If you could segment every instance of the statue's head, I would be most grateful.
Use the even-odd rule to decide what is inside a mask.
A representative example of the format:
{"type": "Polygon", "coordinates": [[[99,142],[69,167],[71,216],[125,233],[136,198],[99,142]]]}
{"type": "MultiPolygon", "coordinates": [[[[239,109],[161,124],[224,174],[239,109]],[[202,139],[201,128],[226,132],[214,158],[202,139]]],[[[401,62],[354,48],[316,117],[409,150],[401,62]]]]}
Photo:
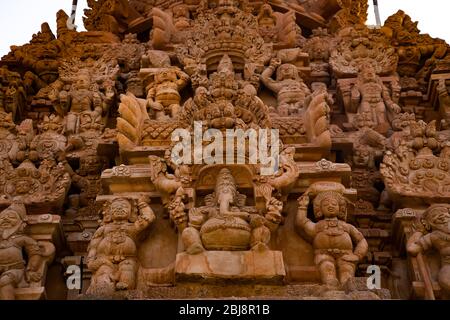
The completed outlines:
{"type": "Polygon", "coordinates": [[[177,75],[175,71],[173,69],[167,68],[168,69],[164,69],[156,74],[155,77],[156,83],[169,82],[176,82],[177,80],[177,75]]]}
{"type": "Polygon", "coordinates": [[[314,208],[314,212],[316,219],[327,218],[338,218],[345,221],[346,219],[346,201],[342,194],[338,192],[334,191],[326,191],[318,194],[314,200],[313,204],[314,208]]]}
{"type": "Polygon", "coordinates": [[[80,160],[80,170],[88,174],[94,174],[99,173],[99,172],[103,166],[103,162],[100,160],[98,156],[94,155],[87,155],[89,156],[81,157],[80,160]]]}
{"type": "Polygon", "coordinates": [[[238,104],[242,106],[242,105],[245,106],[249,104],[257,94],[257,92],[253,85],[249,84],[248,84],[244,86],[240,92],[238,104]]]}
{"type": "Polygon", "coordinates": [[[422,216],[421,222],[425,227],[428,231],[439,231],[450,234],[450,204],[434,204],[427,209],[422,216]]]}
{"type": "Polygon", "coordinates": [[[78,73],[77,78],[75,84],[76,88],[79,89],[89,90],[91,82],[91,78],[88,70],[83,70],[82,71],[78,73]]]}
{"type": "Polygon", "coordinates": [[[0,213],[0,234],[4,239],[9,237],[9,236],[18,232],[22,231],[25,225],[26,215],[26,209],[24,205],[20,203],[14,203],[0,213]]]}
{"type": "Polygon", "coordinates": [[[131,204],[129,200],[125,198],[117,198],[111,201],[110,209],[111,219],[114,221],[119,221],[128,220],[130,217],[132,212],[132,208],[131,204]]]}
{"type": "Polygon", "coordinates": [[[221,59],[217,68],[217,73],[234,74],[234,70],[233,63],[230,57],[229,57],[226,53],[221,59]]]}
{"type": "Polygon", "coordinates": [[[376,71],[374,67],[370,64],[364,64],[360,69],[360,74],[363,81],[364,82],[372,82],[376,81],[377,77],[376,71]]]}
{"type": "Polygon", "coordinates": [[[300,80],[300,78],[298,75],[298,71],[296,66],[292,64],[283,64],[278,67],[277,74],[277,81],[281,81],[290,79],[293,80],[300,80]]]}
{"type": "MultiPolygon", "coordinates": [[[[261,20],[263,18],[270,18],[271,20],[271,24],[274,25],[276,24],[276,17],[273,12],[273,10],[270,4],[269,4],[266,3],[261,6],[260,11],[258,16],[260,19],[261,20]]],[[[262,23],[267,24],[267,20],[262,23]]],[[[260,22],[261,24],[261,21],[260,22]]]]}
{"type": "Polygon", "coordinates": [[[219,173],[217,177],[217,183],[216,181],[215,191],[218,204],[224,201],[230,203],[234,203],[236,199],[237,193],[236,183],[234,178],[229,169],[223,168],[219,173]]]}
{"type": "Polygon", "coordinates": [[[353,164],[360,167],[365,166],[363,167],[369,166],[372,164],[373,160],[372,153],[370,149],[369,148],[359,147],[354,150],[353,157],[353,164]]]}
{"type": "Polygon", "coordinates": [[[205,101],[203,100],[207,99],[208,94],[208,90],[205,87],[201,86],[195,90],[195,96],[196,100],[205,101]]]}
{"type": "Polygon", "coordinates": [[[172,8],[172,10],[174,18],[183,18],[181,17],[189,18],[190,16],[189,9],[187,5],[181,4],[182,5],[177,5],[172,8]]]}
{"type": "Polygon", "coordinates": [[[270,4],[266,3],[265,3],[261,6],[260,11],[261,12],[266,14],[270,14],[273,13],[273,10],[270,4]]]}
{"type": "Polygon", "coordinates": [[[29,193],[31,191],[32,185],[30,181],[26,179],[19,179],[21,180],[17,180],[15,184],[16,192],[19,195],[25,195],[29,193]]]}

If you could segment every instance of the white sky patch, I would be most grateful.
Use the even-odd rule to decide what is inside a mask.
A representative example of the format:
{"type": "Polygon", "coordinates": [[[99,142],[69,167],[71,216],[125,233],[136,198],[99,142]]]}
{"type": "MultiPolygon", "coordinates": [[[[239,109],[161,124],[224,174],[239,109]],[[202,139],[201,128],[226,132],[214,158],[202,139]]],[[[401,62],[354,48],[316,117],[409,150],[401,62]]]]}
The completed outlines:
{"type": "MultiPolygon", "coordinates": [[[[29,42],[33,34],[40,31],[40,27],[43,22],[48,22],[52,30],[56,35],[56,13],[59,9],[63,9],[70,16],[72,4],[72,0],[0,0],[0,57],[8,53],[10,45],[22,45],[29,42]]],[[[443,39],[450,43],[450,22],[448,18],[450,10],[450,0],[378,0],[382,24],[392,14],[401,9],[411,16],[414,21],[419,21],[419,29],[424,33],[429,33],[431,36],[443,39]]],[[[78,6],[76,20],[75,24],[78,26],[78,31],[85,31],[82,20],[84,8],[87,8],[86,0],[78,0],[78,6]]],[[[370,6],[368,24],[375,25],[375,17],[372,5],[373,1],[369,0],[370,6]]]]}
{"type": "MultiPolygon", "coordinates": [[[[41,30],[41,23],[48,22],[56,37],[56,13],[62,8],[70,17],[72,6],[72,0],[0,0],[0,58],[8,53],[11,45],[22,45],[27,43],[31,40],[32,35],[41,30]]],[[[84,9],[87,8],[87,0],[78,0],[78,4],[75,24],[78,28],[77,31],[85,31],[82,19],[84,13],[84,9]]]]}
{"type": "MultiPolygon", "coordinates": [[[[450,0],[378,0],[378,3],[382,25],[389,16],[395,13],[400,9],[409,15],[410,15],[413,21],[419,21],[418,27],[421,31],[421,33],[429,33],[432,37],[444,39],[450,44],[450,19],[449,21],[450,4],[450,0]]],[[[370,7],[369,10],[369,16],[367,24],[371,25],[375,25],[375,16],[373,6],[373,0],[369,0],[370,7]]]]}

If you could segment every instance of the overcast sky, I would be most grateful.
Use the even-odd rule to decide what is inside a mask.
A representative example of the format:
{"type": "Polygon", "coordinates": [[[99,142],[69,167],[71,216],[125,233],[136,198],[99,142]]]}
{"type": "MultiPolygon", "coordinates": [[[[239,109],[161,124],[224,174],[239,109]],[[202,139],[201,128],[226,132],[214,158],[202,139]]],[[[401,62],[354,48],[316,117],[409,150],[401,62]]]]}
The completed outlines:
{"type": "MultiPolygon", "coordinates": [[[[70,15],[72,4],[72,0],[0,0],[0,57],[8,53],[10,45],[21,45],[30,41],[33,34],[40,30],[40,25],[44,22],[48,22],[56,35],[56,12],[60,9],[64,10],[70,15]]],[[[402,9],[411,16],[414,21],[419,21],[419,27],[423,33],[428,33],[432,36],[441,38],[446,40],[450,44],[450,0],[378,0],[380,8],[381,21],[384,22],[387,17],[394,13],[399,9],[402,9]]],[[[87,7],[86,0],[78,0],[78,7],[76,23],[79,31],[84,30],[82,21],[83,9],[87,7]]],[[[368,24],[375,24],[375,19],[372,6],[369,11],[369,19],[368,24]]],[[[368,0],[371,4],[373,0],[368,0]]]]}

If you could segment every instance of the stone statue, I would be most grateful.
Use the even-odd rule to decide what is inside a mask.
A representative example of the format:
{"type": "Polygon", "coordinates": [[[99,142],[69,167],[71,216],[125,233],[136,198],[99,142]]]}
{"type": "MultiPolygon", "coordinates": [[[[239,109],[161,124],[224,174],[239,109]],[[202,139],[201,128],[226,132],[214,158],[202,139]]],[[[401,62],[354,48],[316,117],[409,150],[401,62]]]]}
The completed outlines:
{"type": "Polygon", "coordinates": [[[43,277],[39,271],[42,260],[40,247],[36,240],[24,234],[24,228],[26,224],[26,210],[24,205],[20,203],[14,203],[0,213],[0,232],[1,236],[0,241],[0,300],[15,300],[15,288],[25,283],[38,281],[43,277]],[[26,253],[28,258],[28,263],[24,262],[23,249],[26,253]]]}
{"type": "Polygon", "coordinates": [[[441,265],[438,276],[438,280],[439,284],[446,294],[450,295],[450,204],[433,204],[422,214],[421,221],[423,227],[417,228],[418,229],[409,239],[407,243],[407,251],[414,256],[417,256],[418,254],[434,248],[439,252],[441,259],[441,265]]]}
{"type": "Polygon", "coordinates": [[[19,73],[11,71],[9,71],[7,67],[4,66],[0,68],[0,112],[12,113],[12,118],[17,119],[22,112],[25,106],[24,105],[26,102],[26,94],[23,82],[19,73]]]}
{"type": "Polygon", "coordinates": [[[358,106],[358,115],[368,116],[371,121],[378,132],[383,133],[387,132],[389,125],[387,117],[387,110],[396,114],[400,113],[401,109],[397,104],[393,102],[388,90],[376,73],[374,68],[369,64],[361,66],[361,70],[356,84],[353,88],[351,94],[353,104],[358,106]]]}
{"type": "MultiPolygon", "coordinates": [[[[149,84],[147,86],[147,107],[151,109],[154,112],[156,120],[163,120],[167,119],[167,114],[172,118],[177,118],[180,108],[181,97],[179,92],[189,83],[189,76],[176,67],[163,67],[161,68],[149,69],[151,72],[151,80],[147,75],[146,80],[149,84]]],[[[147,73],[146,69],[141,69],[141,75],[146,75],[147,73]]]]}
{"type": "MultiPolygon", "coordinates": [[[[77,80],[73,84],[69,91],[61,91],[59,94],[59,100],[62,105],[62,110],[70,111],[67,117],[67,131],[72,134],[77,133],[77,125],[79,121],[79,114],[86,111],[93,111],[99,115],[103,115],[107,110],[105,110],[102,98],[99,92],[92,90],[92,81],[89,70],[84,69],[78,75],[77,80]]],[[[110,95],[109,100],[113,98],[110,95]]]]}
{"type": "Polygon", "coordinates": [[[112,0],[107,1],[103,0],[98,1],[88,0],[88,8],[84,12],[85,16],[83,20],[87,30],[89,31],[96,30],[94,31],[101,30],[117,34],[126,30],[128,19],[132,20],[131,18],[140,15],[134,11],[127,1],[123,0],[112,0]]]}
{"type": "Polygon", "coordinates": [[[86,215],[95,213],[95,198],[101,191],[101,186],[100,175],[102,170],[105,166],[105,161],[97,156],[98,155],[87,155],[80,158],[80,167],[75,173],[69,166],[68,168],[71,175],[72,185],[79,189],[79,194],[68,195],[72,206],[65,212],[77,213],[81,215],[86,215]]]}
{"type": "Polygon", "coordinates": [[[296,66],[291,64],[281,64],[281,60],[277,59],[272,59],[269,66],[261,75],[261,80],[265,86],[277,94],[277,98],[278,104],[277,108],[278,112],[281,116],[287,116],[293,113],[297,113],[304,108],[304,102],[307,96],[311,94],[310,90],[300,77],[296,66]],[[276,81],[271,78],[276,69],[277,70],[276,81]]]}
{"type": "Polygon", "coordinates": [[[346,210],[347,203],[342,193],[337,190],[319,190],[313,202],[314,208],[314,214],[318,222],[314,223],[307,216],[307,211],[310,200],[310,192],[314,189],[314,185],[307,190],[303,196],[299,198],[299,206],[296,219],[296,226],[303,232],[312,239],[315,256],[315,264],[318,266],[323,284],[333,287],[337,287],[344,284],[355,275],[356,264],[364,258],[368,251],[368,244],[361,232],[352,225],[346,222],[346,210]]]}
{"type": "Polygon", "coordinates": [[[88,290],[88,294],[99,295],[111,295],[117,290],[130,290],[135,288],[136,282],[136,274],[138,266],[137,253],[137,248],[139,237],[153,222],[156,218],[152,210],[143,197],[140,198],[137,203],[137,209],[128,199],[118,197],[111,201],[109,207],[103,212],[104,216],[102,225],[95,233],[88,248],[87,264],[89,269],[94,273],[88,290]]]}
{"type": "Polygon", "coordinates": [[[269,201],[268,211],[265,216],[261,215],[255,208],[245,206],[246,196],[238,193],[235,179],[229,169],[223,168],[218,174],[214,192],[205,197],[206,206],[197,208],[192,208],[189,212],[189,227],[185,228],[182,234],[183,243],[188,254],[197,254],[205,250],[247,250],[251,248],[255,250],[262,250],[267,249],[268,242],[270,239],[270,234],[281,221],[281,215],[282,203],[274,198],[269,201]]]}
{"type": "Polygon", "coordinates": [[[182,31],[190,27],[191,23],[189,7],[188,6],[184,4],[179,4],[181,5],[177,5],[172,8],[173,18],[173,22],[174,26],[177,31],[182,31]]]}
{"type": "Polygon", "coordinates": [[[441,117],[446,121],[450,121],[450,96],[446,85],[446,81],[444,79],[440,79],[438,85],[436,89],[439,96],[440,110],[441,117]]]}

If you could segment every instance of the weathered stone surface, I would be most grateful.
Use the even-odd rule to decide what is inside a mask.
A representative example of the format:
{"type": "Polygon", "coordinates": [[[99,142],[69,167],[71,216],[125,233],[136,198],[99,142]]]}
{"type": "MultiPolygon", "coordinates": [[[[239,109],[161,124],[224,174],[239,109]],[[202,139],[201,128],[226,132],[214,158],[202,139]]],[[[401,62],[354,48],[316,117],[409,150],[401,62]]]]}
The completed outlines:
{"type": "Polygon", "coordinates": [[[421,33],[409,15],[401,10],[389,17],[381,28],[366,27],[368,0],[240,1],[218,0],[177,0],[171,1],[91,0],[84,21],[87,32],[71,31],[66,12],[58,11],[56,35],[45,22],[27,45],[11,47],[11,52],[0,60],[0,299],[163,299],[178,298],[347,299],[449,299],[450,107],[450,52],[446,42],[421,33]],[[81,267],[83,290],[66,288],[67,267],[81,267]],[[375,267],[379,289],[368,290],[367,278],[375,267]]]}
{"type": "Polygon", "coordinates": [[[207,282],[238,283],[269,284],[282,284],[285,276],[285,270],[281,252],[277,251],[263,250],[265,251],[208,251],[194,255],[183,253],[178,254],[176,259],[175,270],[176,282],[191,282],[196,281],[207,282]]]}

